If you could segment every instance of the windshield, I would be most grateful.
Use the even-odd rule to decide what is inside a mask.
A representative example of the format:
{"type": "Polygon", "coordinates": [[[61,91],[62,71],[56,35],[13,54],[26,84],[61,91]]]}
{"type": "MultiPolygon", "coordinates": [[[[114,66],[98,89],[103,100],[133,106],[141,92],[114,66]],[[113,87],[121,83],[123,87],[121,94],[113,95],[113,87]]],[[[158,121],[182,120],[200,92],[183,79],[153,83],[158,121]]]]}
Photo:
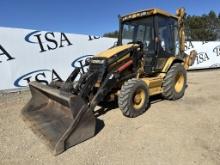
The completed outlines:
{"type": "Polygon", "coordinates": [[[148,17],[150,18],[141,18],[137,20],[128,21],[123,23],[122,26],[122,44],[127,44],[130,42],[140,41],[143,42],[145,48],[152,42],[154,38],[153,17],[148,17]]]}

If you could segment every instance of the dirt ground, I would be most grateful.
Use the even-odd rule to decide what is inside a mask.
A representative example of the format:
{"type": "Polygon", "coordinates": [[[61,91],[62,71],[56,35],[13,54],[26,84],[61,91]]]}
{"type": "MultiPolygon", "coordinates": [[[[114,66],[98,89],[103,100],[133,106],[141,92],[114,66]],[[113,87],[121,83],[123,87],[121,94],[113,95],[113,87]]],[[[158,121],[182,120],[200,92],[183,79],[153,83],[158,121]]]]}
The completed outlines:
{"type": "Polygon", "coordinates": [[[20,118],[20,111],[30,97],[29,92],[16,93],[7,95],[0,96],[0,164],[39,164],[52,165],[56,164],[97,165],[101,164],[112,165],[122,164],[131,165],[135,164],[140,165],[196,165],[220,165],[220,70],[213,70],[215,71],[188,72],[188,87],[184,97],[177,101],[153,101],[148,111],[141,116],[133,119],[127,118],[122,115],[119,109],[114,109],[99,117],[104,123],[104,127],[95,137],[69,149],[59,156],[53,156],[41,140],[36,137],[20,118]]]}

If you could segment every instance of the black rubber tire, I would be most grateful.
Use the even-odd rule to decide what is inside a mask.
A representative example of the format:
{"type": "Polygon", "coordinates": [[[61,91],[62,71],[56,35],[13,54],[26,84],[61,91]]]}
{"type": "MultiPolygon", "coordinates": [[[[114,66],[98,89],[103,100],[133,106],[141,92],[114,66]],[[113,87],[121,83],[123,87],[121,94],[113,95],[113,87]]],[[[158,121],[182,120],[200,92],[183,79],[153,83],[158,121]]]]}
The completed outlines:
{"type": "Polygon", "coordinates": [[[134,78],[127,81],[122,85],[118,99],[118,104],[124,116],[132,118],[136,117],[144,113],[147,109],[149,105],[149,100],[148,87],[144,81],[137,79],[134,78]],[[133,105],[133,101],[135,92],[139,91],[137,90],[142,90],[145,96],[145,98],[143,104],[140,108],[136,109],[135,108],[133,105]]]}
{"type": "Polygon", "coordinates": [[[186,87],[187,81],[186,71],[182,64],[178,63],[174,63],[176,64],[173,64],[167,73],[167,74],[164,79],[162,87],[163,88],[163,92],[162,95],[165,99],[170,100],[175,100],[180,99],[184,95],[186,87]],[[184,78],[184,83],[182,89],[180,91],[176,91],[175,86],[176,82],[176,78],[178,74],[182,74],[184,78]]]}

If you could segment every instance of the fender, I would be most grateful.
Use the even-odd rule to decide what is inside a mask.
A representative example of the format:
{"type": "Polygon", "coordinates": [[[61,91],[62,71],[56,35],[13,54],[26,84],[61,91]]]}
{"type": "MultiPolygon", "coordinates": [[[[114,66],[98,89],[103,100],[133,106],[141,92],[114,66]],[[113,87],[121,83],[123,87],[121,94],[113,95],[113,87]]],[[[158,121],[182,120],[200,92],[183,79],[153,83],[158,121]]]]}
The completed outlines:
{"type": "Polygon", "coordinates": [[[162,70],[163,73],[169,72],[168,71],[172,65],[172,64],[177,63],[184,63],[184,60],[179,59],[175,57],[172,57],[168,58],[168,59],[163,69],[162,70]]]}

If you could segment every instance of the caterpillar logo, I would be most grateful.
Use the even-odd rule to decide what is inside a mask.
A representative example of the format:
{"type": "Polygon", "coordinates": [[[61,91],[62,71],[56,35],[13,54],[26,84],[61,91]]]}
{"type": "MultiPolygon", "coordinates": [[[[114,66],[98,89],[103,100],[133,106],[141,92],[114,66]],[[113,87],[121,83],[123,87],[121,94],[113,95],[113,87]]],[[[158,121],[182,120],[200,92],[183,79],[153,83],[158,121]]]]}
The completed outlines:
{"type": "Polygon", "coordinates": [[[213,50],[214,53],[216,53],[216,56],[220,56],[220,45],[218,46],[216,46],[213,50]]]}
{"type": "Polygon", "coordinates": [[[32,44],[38,44],[40,49],[41,54],[42,53],[48,51],[54,50],[58,48],[61,48],[67,46],[71,46],[72,44],[68,38],[65,33],[58,33],[48,32],[44,33],[40,31],[33,31],[25,36],[25,41],[26,41],[32,44]]]}

